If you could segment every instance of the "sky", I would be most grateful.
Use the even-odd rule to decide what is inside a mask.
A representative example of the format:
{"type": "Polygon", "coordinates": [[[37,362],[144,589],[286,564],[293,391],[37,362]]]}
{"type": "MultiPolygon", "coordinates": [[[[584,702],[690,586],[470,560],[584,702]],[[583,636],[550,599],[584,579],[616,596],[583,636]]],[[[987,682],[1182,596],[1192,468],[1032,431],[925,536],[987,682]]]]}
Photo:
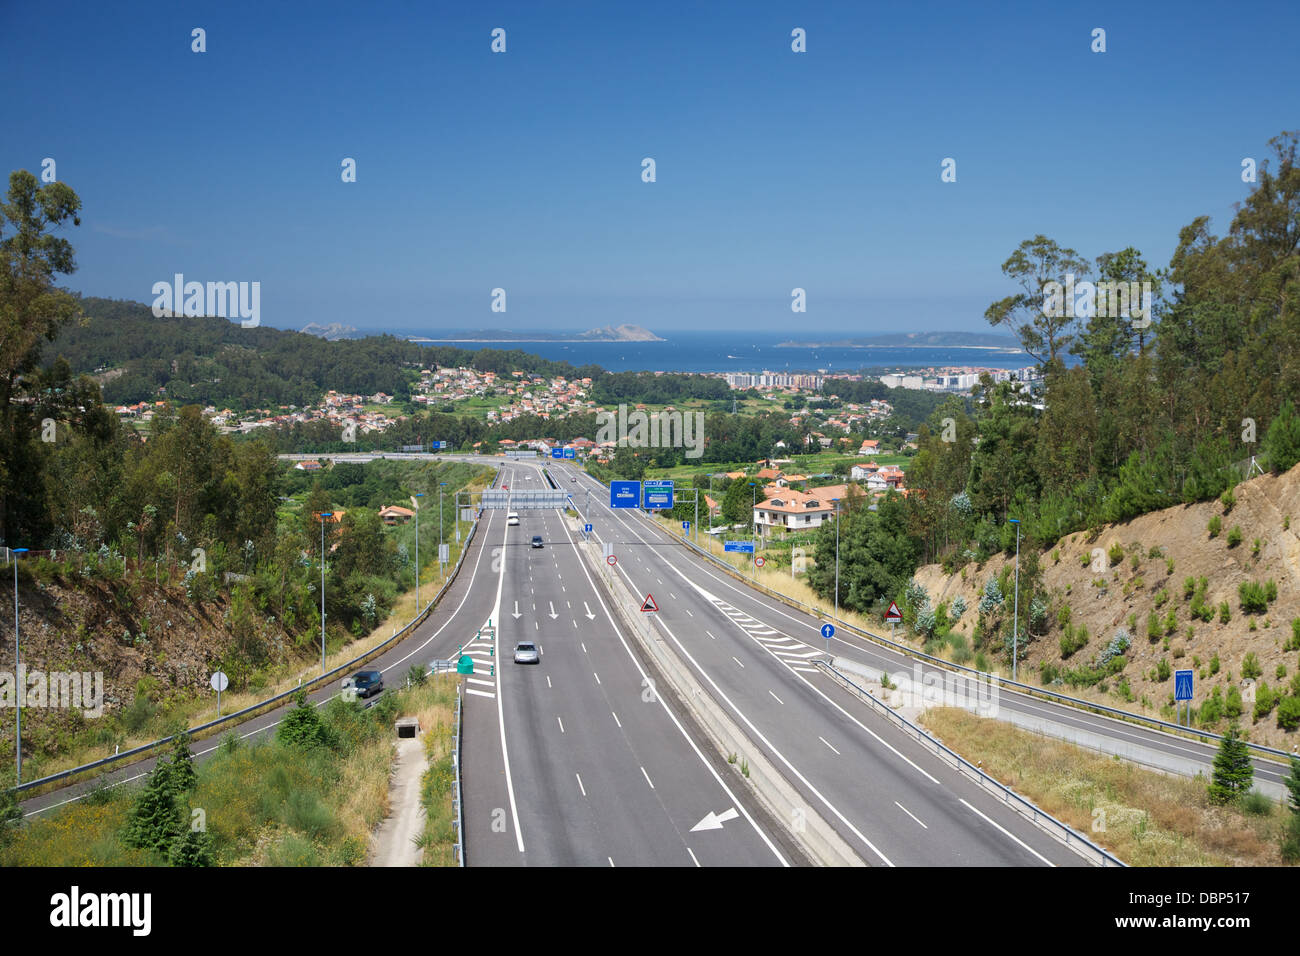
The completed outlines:
{"type": "Polygon", "coordinates": [[[80,293],[153,302],[153,284],[183,273],[187,281],[260,282],[260,322],[283,329],[333,321],[366,330],[569,330],[629,322],[661,333],[684,329],[839,335],[935,330],[991,331],[982,314],[992,301],[1019,290],[999,269],[1020,242],[1041,233],[1089,258],[1135,245],[1153,267],[1167,266],[1181,227],[1204,214],[1221,235],[1250,187],[1241,180],[1242,158],[1266,159],[1268,139],[1300,125],[1295,49],[1300,3],[1264,0],[1245,9],[1226,3],[627,3],[257,2],[0,3],[7,64],[0,106],[0,168],[40,171],[46,157],[83,202],[81,227],[67,228],[80,268],[63,282],[80,293]],[[792,289],[805,289],[807,312],[792,312],[792,289]],[[944,159],[955,159],[956,182],[940,181],[944,159]],[[356,182],[342,182],[343,159],[356,160],[356,182]],[[794,29],[806,31],[806,53],[791,50],[794,29]],[[1092,52],[1094,28],[1105,29],[1105,53],[1092,52]],[[492,52],[493,29],[505,30],[505,53],[492,52]],[[193,52],[193,28],[205,30],[206,52],[193,52]],[[496,288],[505,289],[505,313],[491,311],[496,288]],[[655,182],[643,182],[644,158],[655,160],[655,182]]]}

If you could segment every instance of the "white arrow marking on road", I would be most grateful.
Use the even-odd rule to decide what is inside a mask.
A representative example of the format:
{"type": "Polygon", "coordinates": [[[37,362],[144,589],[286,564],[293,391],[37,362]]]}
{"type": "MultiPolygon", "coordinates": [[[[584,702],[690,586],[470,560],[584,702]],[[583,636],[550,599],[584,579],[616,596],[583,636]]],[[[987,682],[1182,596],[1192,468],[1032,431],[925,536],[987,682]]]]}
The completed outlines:
{"type": "Polygon", "coordinates": [[[553,602],[548,602],[550,605],[550,616],[554,621],[558,616],[557,612],[555,611],[553,602]]]}
{"type": "Polygon", "coordinates": [[[594,620],[595,616],[587,604],[584,600],[584,607],[586,610],[586,615],[589,619],[594,620]]]}
{"type": "Polygon", "coordinates": [[[738,811],[733,807],[720,814],[716,814],[711,811],[696,825],[692,828],[692,832],[711,829],[722,829],[724,822],[740,817],[738,811]]]}
{"type": "Polygon", "coordinates": [[[516,599],[515,604],[515,609],[512,615],[516,620],[522,615],[518,610],[518,602],[516,599]]]}

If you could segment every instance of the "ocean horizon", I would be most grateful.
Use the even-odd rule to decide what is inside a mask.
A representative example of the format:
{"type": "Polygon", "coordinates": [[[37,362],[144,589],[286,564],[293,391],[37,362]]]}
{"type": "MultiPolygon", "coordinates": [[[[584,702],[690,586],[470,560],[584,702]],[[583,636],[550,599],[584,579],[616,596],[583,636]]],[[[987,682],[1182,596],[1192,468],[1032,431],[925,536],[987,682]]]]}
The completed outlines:
{"type": "Polygon", "coordinates": [[[790,333],[752,333],[741,338],[733,333],[684,331],[656,332],[665,342],[577,342],[531,341],[521,340],[480,342],[435,338],[428,330],[394,329],[391,334],[422,339],[421,344],[448,346],[475,351],[485,348],[523,351],[555,361],[566,361],[576,366],[594,364],[612,372],[635,371],[691,372],[696,373],[754,372],[854,373],[860,370],[882,371],[954,366],[1017,369],[1037,364],[1029,354],[979,346],[920,346],[782,347],[780,343],[790,340],[790,333]]]}

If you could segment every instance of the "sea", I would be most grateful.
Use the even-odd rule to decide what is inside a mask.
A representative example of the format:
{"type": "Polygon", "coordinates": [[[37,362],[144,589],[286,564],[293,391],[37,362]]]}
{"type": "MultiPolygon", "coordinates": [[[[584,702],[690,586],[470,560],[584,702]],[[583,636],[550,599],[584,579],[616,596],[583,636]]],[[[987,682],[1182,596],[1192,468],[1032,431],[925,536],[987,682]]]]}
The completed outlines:
{"type": "MultiPolygon", "coordinates": [[[[937,346],[899,347],[836,347],[828,348],[782,347],[780,343],[791,340],[789,332],[783,334],[685,331],[659,333],[665,342],[494,342],[476,343],[430,340],[430,344],[449,345],[474,351],[481,348],[516,349],[577,366],[596,364],[608,371],[739,372],[844,373],[969,366],[1002,369],[1018,369],[1035,365],[1035,361],[1023,351],[968,347],[937,346]]],[[[393,330],[393,335],[426,337],[428,332],[393,330]]]]}

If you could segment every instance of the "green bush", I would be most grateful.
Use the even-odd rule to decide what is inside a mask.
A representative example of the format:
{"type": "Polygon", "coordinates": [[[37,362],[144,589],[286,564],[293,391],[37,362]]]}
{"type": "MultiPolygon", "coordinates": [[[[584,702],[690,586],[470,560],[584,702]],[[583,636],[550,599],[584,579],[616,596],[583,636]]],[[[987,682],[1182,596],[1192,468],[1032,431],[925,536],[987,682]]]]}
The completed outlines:
{"type": "Polygon", "coordinates": [[[1075,653],[1085,647],[1089,640],[1089,636],[1086,626],[1081,624],[1076,628],[1071,625],[1067,624],[1059,640],[1060,651],[1063,659],[1067,659],[1075,653]]]}
{"type": "Polygon", "coordinates": [[[1183,586],[1183,596],[1184,600],[1190,600],[1196,591],[1196,581],[1194,577],[1189,576],[1185,578],[1183,586]]]}
{"type": "Polygon", "coordinates": [[[1229,623],[1231,615],[1230,609],[1227,600],[1220,602],[1218,614],[1219,623],[1224,624],[1229,623]]]}
{"type": "Polygon", "coordinates": [[[1110,547],[1108,553],[1109,564],[1113,567],[1118,564],[1123,560],[1125,552],[1121,544],[1117,542],[1110,547]]]}
{"type": "Polygon", "coordinates": [[[1209,661],[1209,671],[1211,675],[1215,675],[1220,671],[1221,665],[1218,653],[1216,652],[1209,661]]]}
{"type": "Polygon", "coordinates": [[[1263,672],[1255,652],[1250,652],[1245,655],[1242,665],[1242,676],[1245,678],[1257,678],[1261,676],[1263,672]]]}
{"type": "Polygon", "coordinates": [[[1241,797],[1240,806],[1245,814],[1256,816],[1270,816],[1273,810],[1274,802],[1265,795],[1254,789],[1241,797]]]}
{"type": "Polygon", "coordinates": [[[1230,548],[1238,546],[1241,542],[1243,538],[1243,534],[1240,526],[1234,525],[1229,531],[1227,537],[1227,543],[1230,548]]]}
{"type": "Polygon", "coordinates": [[[1255,581],[1243,581],[1239,586],[1238,590],[1241,609],[1248,614],[1255,614],[1264,613],[1267,609],[1268,601],[1266,588],[1255,581]]]}
{"type": "Polygon", "coordinates": [[[1253,769],[1249,749],[1241,738],[1238,728],[1234,723],[1224,736],[1213,762],[1212,780],[1207,791],[1211,802],[1222,805],[1232,803],[1249,790],[1253,777],[1253,769]]]}
{"type": "Polygon", "coordinates": [[[1170,665],[1167,659],[1161,658],[1157,665],[1157,676],[1159,681],[1162,682],[1169,680],[1172,670],[1170,665]]]}
{"type": "Polygon", "coordinates": [[[1281,700],[1277,708],[1277,723],[1280,728],[1287,731],[1292,731],[1300,727],[1300,696],[1288,696],[1281,700]]]}
{"type": "Polygon", "coordinates": [[[1218,536],[1221,530],[1221,519],[1217,514],[1211,517],[1208,523],[1207,528],[1210,538],[1214,538],[1218,536]]]}
{"type": "Polygon", "coordinates": [[[1257,537],[1253,540],[1252,549],[1252,557],[1258,558],[1261,548],[1261,539],[1257,537]]]}
{"type": "Polygon", "coordinates": [[[1210,695],[1200,707],[1197,717],[1203,727],[1211,727],[1224,717],[1224,704],[1220,689],[1216,685],[1210,695]]]}
{"type": "Polygon", "coordinates": [[[1240,717],[1243,711],[1243,704],[1241,694],[1239,688],[1235,685],[1230,687],[1226,696],[1224,711],[1229,718],[1234,719],[1240,717]]]}
{"type": "Polygon", "coordinates": [[[1149,615],[1147,625],[1147,633],[1148,639],[1151,643],[1155,643],[1159,640],[1163,633],[1163,626],[1160,617],[1153,610],[1149,615]]]}
{"type": "Polygon", "coordinates": [[[332,743],[331,736],[317,709],[309,702],[305,691],[300,691],[296,696],[297,706],[287,713],[277,729],[276,736],[278,740],[288,744],[308,748],[332,743]]]}
{"type": "Polygon", "coordinates": [[[1222,494],[1219,499],[1224,509],[1224,515],[1230,512],[1235,505],[1236,501],[1234,492],[1232,488],[1228,488],[1222,494]]]}
{"type": "Polygon", "coordinates": [[[1253,719],[1256,723],[1272,711],[1278,700],[1277,694],[1265,683],[1261,682],[1258,686],[1256,692],[1256,699],[1253,712],[1253,719]]]}

